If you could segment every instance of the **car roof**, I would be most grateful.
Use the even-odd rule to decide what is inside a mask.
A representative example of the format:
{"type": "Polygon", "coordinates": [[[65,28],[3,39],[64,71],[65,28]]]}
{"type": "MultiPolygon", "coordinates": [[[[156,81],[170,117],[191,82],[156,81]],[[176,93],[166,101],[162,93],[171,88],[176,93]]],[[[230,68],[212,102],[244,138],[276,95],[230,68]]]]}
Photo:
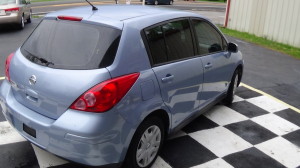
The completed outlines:
{"type": "Polygon", "coordinates": [[[147,19],[151,19],[156,18],[156,20],[158,16],[173,16],[169,19],[180,17],[190,17],[195,16],[205,18],[200,15],[188,12],[172,9],[160,7],[154,7],[142,5],[101,5],[97,6],[98,10],[96,11],[92,11],[92,7],[90,6],[81,7],[68,9],[55,12],[49,14],[45,16],[45,18],[50,17],[55,17],[62,15],[79,17],[83,17],[83,21],[88,21],[102,23],[116,27],[122,29],[123,22],[127,20],[135,20],[135,22],[144,21],[147,19]]]}

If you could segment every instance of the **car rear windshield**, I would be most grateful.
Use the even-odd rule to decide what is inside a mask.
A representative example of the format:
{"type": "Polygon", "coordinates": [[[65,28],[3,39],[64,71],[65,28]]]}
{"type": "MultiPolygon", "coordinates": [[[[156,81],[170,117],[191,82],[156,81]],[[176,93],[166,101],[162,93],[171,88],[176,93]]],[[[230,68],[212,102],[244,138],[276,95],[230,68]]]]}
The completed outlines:
{"type": "Polygon", "coordinates": [[[16,4],[16,0],[0,0],[0,5],[14,4],[16,4]]]}
{"type": "Polygon", "coordinates": [[[22,54],[29,60],[37,64],[59,69],[72,69],[77,70],[82,69],[82,70],[103,68],[111,65],[115,57],[119,43],[121,32],[121,30],[101,25],[94,25],[80,22],[57,20],[43,20],[40,24],[26,41],[21,48],[22,54]]]}

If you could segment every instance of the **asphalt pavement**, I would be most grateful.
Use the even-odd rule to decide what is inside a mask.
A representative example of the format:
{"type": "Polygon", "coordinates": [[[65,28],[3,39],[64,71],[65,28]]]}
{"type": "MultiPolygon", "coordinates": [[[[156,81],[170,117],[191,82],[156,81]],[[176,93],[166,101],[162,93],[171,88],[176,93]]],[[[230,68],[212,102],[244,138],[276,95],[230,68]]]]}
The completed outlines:
{"type": "Polygon", "coordinates": [[[245,62],[245,67],[242,82],[261,90],[295,107],[300,108],[300,60],[282,53],[275,51],[253,44],[237,39],[228,36],[229,41],[237,43],[243,55],[245,62]]]}

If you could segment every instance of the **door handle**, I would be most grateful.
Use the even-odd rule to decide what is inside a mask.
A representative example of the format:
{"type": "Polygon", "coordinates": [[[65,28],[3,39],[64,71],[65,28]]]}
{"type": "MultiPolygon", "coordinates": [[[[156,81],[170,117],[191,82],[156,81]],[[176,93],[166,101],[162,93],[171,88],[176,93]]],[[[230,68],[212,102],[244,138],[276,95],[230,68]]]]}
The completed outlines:
{"type": "Polygon", "coordinates": [[[209,69],[213,66],[212,65],[211,63],[207,63],[204,67],[206,68],[204,69],[209,69]]]}
{"type": "Polygon", "coordinates": [[[166,77],[165,77],[161,79],[163,83],[165,83],[173,80],[174,79],[174,75],[168,74],[167,73],[166,77]]]}

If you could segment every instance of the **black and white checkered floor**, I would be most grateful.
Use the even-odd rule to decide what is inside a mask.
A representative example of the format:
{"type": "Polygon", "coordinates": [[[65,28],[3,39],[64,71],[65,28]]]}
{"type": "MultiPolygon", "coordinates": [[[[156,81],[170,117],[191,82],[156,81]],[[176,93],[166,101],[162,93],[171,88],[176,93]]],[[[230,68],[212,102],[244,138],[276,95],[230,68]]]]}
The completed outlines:
{"type": "MultiPolygon", "coordinates": [[[[264,96],[243,87],[239,87],[234,103],[230,107],[218,105],[192,122],[175,135],[169,138],[165,143],[162,151],[152,168],[186,168],[190,167],[195,168],[228,168],[237,167],[245,168],[262,167],[266,168],[287,167],[291,168],[300,167],[300,114],[290,109],[284,105],[267,96],[264,96]]],[[[0,135],[0,145],[8,145],[26,141],[16,133],[5,120],[0,123],[0,132],[4,129],[5,133],[0,135]]],[[[63,168],[68,164],[64,164],[63,168]]],[[[56,167],[61,167],[57,164],[56,167]]]]}
{"type": "Polygon", "coordinates": [[[241,87],[232,106],[228,107],[222,105],[218,105],[208,112],[201,116],[181,130],[179,133],[169,139],[165,144],[161,154],[153,166],[153,168],[186,168],[190,167],[195,168],[230,168],[234,167],[247,168],[262,167],[266,168],[289,167],[291,168],[300,167],[300,114],[279,103],[271,98],[259,94],[245,88],[241,87]]]}

